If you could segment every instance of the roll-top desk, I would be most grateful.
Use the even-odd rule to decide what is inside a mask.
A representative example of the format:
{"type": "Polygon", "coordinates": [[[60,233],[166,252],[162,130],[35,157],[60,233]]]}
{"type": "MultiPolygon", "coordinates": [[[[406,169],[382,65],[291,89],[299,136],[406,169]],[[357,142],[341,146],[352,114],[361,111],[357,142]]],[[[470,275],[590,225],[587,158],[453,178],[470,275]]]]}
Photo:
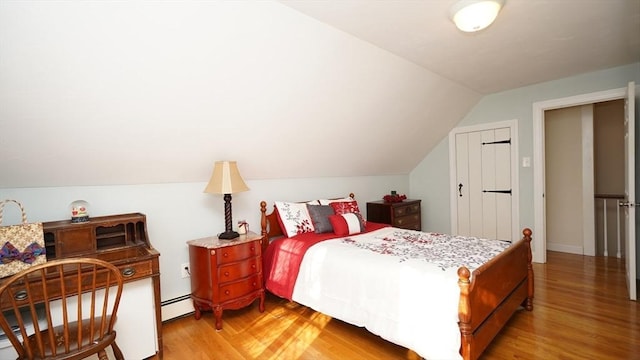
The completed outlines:
{"type": "Polygon", "coordinates": [[[43,226],[47,260],[77,257],[88,257],[102,259],[115,265],[120,269],[125,281],[116,324],[117,341],[126,359],[143,359],[156,355],[162,360],[161,304],[160,289],[159,252],[152,247],[148,239],[145,214],[132,213],[91,218],[87,222],[73,223],[69,220],[44,222],[43,226]]]}

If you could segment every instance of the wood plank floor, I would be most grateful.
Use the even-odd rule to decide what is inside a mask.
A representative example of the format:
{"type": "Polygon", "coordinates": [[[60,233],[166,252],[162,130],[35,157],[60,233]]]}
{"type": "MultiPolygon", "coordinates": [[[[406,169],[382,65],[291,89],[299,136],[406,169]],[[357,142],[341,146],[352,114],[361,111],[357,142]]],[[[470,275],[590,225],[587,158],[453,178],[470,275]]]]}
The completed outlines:
{"type": "MultiPolygon", "coordinates": [[[[588,257],[548,251],[548,264],[534,264],[535,278],[534,312],[518,311],[485,352],[482,359],[640,359],[640,303],[627,300],[624,270],[624,264],[617,258],[588,257]]],[[[230,359],[303,359],[307,360],[360,359],[420,359],[414,352],[388,342],[362,329],[331,318],[305,307],[268,295],[264,313],[258,313],[257,304],[242,310],[224,311],[222,331],[215,331],[212,313],[205,313],[198,322],[191,315],[163,323],[164,360],[230,359]]]]}

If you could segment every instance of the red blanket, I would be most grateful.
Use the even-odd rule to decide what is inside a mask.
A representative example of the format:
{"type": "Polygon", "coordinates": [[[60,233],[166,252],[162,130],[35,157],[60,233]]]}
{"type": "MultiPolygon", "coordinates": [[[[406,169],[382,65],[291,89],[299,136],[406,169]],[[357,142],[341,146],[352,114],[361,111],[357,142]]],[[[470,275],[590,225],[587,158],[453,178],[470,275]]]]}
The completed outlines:
{"type": "MultiPolygon", "coordinates": [[[[275,240],[270,243],[263,256],[263,263],[266,289],[278,296],[291,300],[295,283],[299,270],[301,262],[306,252],[310,247],[319,242],[340,237],[332,233],[324,233],[320,234],[312,233],[303,233],[290,238],[280,238],[275,240]]],[[[367,222],[366,228],[365,232],[370,232],[390,225],[371,222],[367,222]]]]}

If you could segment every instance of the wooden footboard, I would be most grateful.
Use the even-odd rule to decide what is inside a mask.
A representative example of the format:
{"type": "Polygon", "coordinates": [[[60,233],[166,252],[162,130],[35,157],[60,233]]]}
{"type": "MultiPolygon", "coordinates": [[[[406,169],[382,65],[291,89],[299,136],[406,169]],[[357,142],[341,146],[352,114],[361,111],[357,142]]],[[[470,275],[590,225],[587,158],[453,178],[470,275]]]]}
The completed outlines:
{"type": "Polygon", "coordinates": [[[458,271],[460,292],[459,311],[459,324],[461,335],[461,354],[465,360],[473,360],[477,359],[518,308],[523,305],[529,311],[533,310],[534,282],[531,249],[531,229],[523,229],[523,238],[501,254],[477,269],[472,273],[465,267],[461,267],[458,271]]]}

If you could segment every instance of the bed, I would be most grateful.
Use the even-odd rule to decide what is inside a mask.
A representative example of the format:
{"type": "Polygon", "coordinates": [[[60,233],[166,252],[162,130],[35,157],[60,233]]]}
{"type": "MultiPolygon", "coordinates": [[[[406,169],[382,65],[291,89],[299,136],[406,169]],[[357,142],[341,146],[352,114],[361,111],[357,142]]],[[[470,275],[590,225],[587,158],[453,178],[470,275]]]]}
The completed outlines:
{"type": "Polygon", "coordinates": [[[354,195],[344,198],[320,199],[302,203],[275,202],[269,214],[266,201],[261,202],[261,233],[263,237],[263,262],[266,289],[277,296],[285,298],[351,324],[363,327],[387,340],[410,349],[427,359],[477,359],[518,308],[533,310],[534,278],[531,260],[531,230],[523,229],[523,239],[513,242],[463,237],[401,229],[366,221],[361,217],[354,195]],[[327,214],[327,205],[332,207],[333,215],[327,215],[335,231],[327,231],[326,219],[316,223],[320,209],[327,214]],[[301,217],[295,217],[305,210],[309,211],[301,217]],[[297,223],[292,230],[291,218],[297,223]],[[428,254],[420,251],[436,251],[428,254]]]}

